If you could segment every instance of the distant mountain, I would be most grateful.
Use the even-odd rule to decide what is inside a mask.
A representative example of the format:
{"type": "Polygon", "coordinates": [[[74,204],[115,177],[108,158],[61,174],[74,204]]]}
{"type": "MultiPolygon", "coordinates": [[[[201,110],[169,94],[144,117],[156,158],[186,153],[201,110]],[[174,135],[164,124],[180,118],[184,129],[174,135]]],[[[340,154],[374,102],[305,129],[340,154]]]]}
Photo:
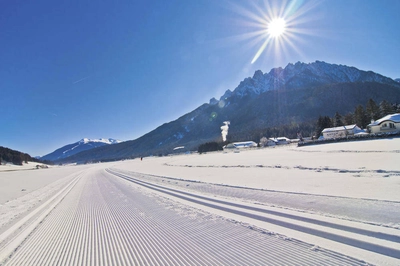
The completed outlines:
{"type": "Polygon", "coordinates": [[[400,78],[397,78],[394,80],[400,83],[400,78]]]}
{"type": "Polygon", "coordinates": [[[354,67],[350,67],[342,65],[330,64],[320,61],[308,64],[298,62],[295,64],[288,64],[284,69],[280,68],[274,68],[268,73],[264,73],[260,70],[256,71],[252,78],[245,78],[234,91],[227,90],[220,100],[226,100],[234,95],[238,97],[243,97],[247,95],[253,96],[258,95],[270,90],[289,89],[295,89],[320,86],[328,84],[343,83],[372,82],[387,84],[398,85],[394,80],[371,71],[361,71],[354,67]]]}
{"type": "Polygon", "coordinates": [[[91,139],[85,138],[78,141],[78,142],[66,145],[61,148],[58,149],[53,152],[42,157],[40,157],[40,160],[43,160],[54,161],[66,158],[77,153],[95,148],[107,145],[116,144],[121,142],[121,141],[109,138],[110,139],[91,139]]]}
{"type": "Polygon", "coordinates": [[[371,71],[363,71],[356,68],[317,61],[309,64],[303,63],[289,64],[284,68],[275,68],[267,73],[257,70],[254,75],[243,80],[233,91],[227,90],[218,100],[213,97],[208,104],[204,104],[174,121],[162,125],[154,130],[135,140],[101,147],[76,154],[59,162],[78,162],[120,159],[151,155],[164,155],[174,152],[174,148],[185,146],[178,151],[196,150],[199,145],[211,141],[222,141],[221,128],[225,121],[230,121],[228,133],[228,141],[235,141],[252,140],[258,142],[266,128],[287,125],[295,126],[307,121],[316,121],[319,115],[333,116],[336,111],[343,115],[353,111],[358,104],[365,105],[370,98],[379,104],[383,100],[393,102],[400,102],[400,83],[371,71]]]}

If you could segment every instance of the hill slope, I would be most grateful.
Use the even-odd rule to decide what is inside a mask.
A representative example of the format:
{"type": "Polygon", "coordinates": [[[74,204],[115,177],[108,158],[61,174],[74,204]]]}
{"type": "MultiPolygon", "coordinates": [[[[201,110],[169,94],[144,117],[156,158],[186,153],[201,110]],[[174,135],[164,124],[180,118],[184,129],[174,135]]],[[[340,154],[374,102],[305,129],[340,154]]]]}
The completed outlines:
{"type": "Polygon", "coordinates": [[[113,144],[120,143],[121,141],[116,140],[109,138],[111,139],[91,139],[85,138],[75,143],[74,143],[66,145],[58,149],[53,152],[42,157],[41,156],[41,160],[46,160],[53,161],[60,160],[81,152],[84,151],[103,146],[113,144]]]}
{"type": "Polygon", "coordinates": [[[224,121],[231,121],[227,138],[234,136],[234,140],[253,140],[258,141],[260,136],[253,134],[265,128],[287,124],[297,124],[305,121],[316,120],[319,115],[327,115],[331,116],[337,111],[343,114],[354,110],[355,106],[360,104],[364,105],[371,98],[378,102],[386,100],[393,102],[400,102],[400,84],[391,79],[370,71],[362,71],[355,68],[339,65],[335,65],[317,61],[309,64],[300,63],[290,64],[284,68],[276,68],[265,74],[257,70],[252,78],[245,78],[234,91],[228,90],[219,100],[211,99],[209,104],[204,104],[193,111],[169,123],[164,124],[152,131],[137,139],[114,145],[101,147],[74,155],[61,162],[81,162],[92,160],[120,159],[151,155],[156,155],[172,153],[174,147],[185,146],[185,150],[196,150],[199,144],[210,141],[221,141],[221,133],[220,129],[224,121]]]}
{"type": "Polygon", "coordinates": [[[39,160],[32,158],[29,154],[21,152],[4,147],[0,146],[0,165],[6,163],[4,162],[11,163],[12,163],[16,165],[22,165],[23,162],[33,161],[35,162],[39,162],[39,160]]]}

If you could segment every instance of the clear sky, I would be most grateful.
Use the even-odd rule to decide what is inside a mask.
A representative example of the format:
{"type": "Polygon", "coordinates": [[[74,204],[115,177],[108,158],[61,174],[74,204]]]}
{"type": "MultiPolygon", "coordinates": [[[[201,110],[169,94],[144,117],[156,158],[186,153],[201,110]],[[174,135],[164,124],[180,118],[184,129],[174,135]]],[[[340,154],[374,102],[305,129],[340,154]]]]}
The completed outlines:
{"type": "Polygon", "coordinates": [[[32,1],[0,0],[0,145],[28,153],[33,156],[47,154],[64,145],[78,141],[83,138],[113,138],[123,140],[135,139],[163,124],[176,119],[214,97],[218,99],[228,89],[232,90],[245,78],[253,75],[259,69],[267,73],[272,68],[299,61],[309,63],[317,60],[356,67],[362,70],[370,70],[392,78],[400,78],[400,0],[378,0],[280,1],[256,0],[116,0],[104,1],[82,0],[38,0],[32,1]],[[277,16],[285,20],[285,30],[279,38],[269,38],[268,23],[277,16]]]}

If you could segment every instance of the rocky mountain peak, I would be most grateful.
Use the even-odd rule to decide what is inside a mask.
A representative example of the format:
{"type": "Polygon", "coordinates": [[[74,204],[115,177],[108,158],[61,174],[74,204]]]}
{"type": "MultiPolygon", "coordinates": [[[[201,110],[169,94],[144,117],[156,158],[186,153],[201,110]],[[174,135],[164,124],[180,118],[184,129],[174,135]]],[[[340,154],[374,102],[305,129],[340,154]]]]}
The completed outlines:
{"type": "Polygon", "coordinates": [[[263,72],[261,70],[257,70],[257,72],[256,70],[253,76],[253,79],[257,80],[261,80],[265,77],[263,77],[263,72]]]}
{"type": "Polygon", "coordinates": [[[272,90],[285,88],[286,89],[295,89],[310,86],[316,86],[328,83],[364,82],[374,82],[399,85],[398,82],[371,71],[363,71],[356,68],[343,65],[331,64],[321,61],[316,61],[311,63],[306,63],[298,62],[294,64],[290,63],[284,68],[279,67],[271,69],[269,72],[264,74],[261,70],[257,70],[252,77],[245,78],[233,91],[227,90],[220,100],[225,100],[231,96],[243,97],[247,95],[252,96],[256,96],[267,91],[272,90]]]}

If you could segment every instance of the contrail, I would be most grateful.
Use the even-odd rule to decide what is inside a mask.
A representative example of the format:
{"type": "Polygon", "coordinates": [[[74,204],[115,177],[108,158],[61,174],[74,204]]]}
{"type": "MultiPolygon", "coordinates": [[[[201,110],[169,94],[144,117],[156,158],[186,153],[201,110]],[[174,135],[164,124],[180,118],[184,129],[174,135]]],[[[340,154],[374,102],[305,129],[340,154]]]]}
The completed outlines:
{"type": "Polygon", "coordinates": [[[78,83],[90,77],[90,75],[86,77],[85,77],[74,82],[72,83],[74,84],[78,83]]]}

